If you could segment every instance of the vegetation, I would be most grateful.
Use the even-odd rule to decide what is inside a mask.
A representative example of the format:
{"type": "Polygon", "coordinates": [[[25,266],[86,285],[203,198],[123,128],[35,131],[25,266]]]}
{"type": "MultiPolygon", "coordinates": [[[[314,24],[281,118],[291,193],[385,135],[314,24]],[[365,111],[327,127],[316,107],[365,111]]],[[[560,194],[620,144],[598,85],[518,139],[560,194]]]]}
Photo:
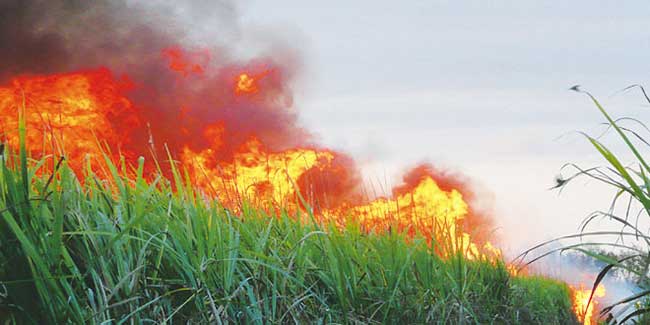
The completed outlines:
{"type": "Polygon", "coordinates": [[[270,215],[262,209],[246,206],[236,213],[202,197],[178,170],[173,170],[172,181],[160,176],[148,181],[143,176],[143,160],[133,169],[106,159],[107,177],[100,179],[89,167],[80,181],[62,161],[52,166],[52,157],[39,160],[29,159],[23,146],[17,155],[5,149],[0,165],[0,321],[4,324],[42,323],[325,323],[520,323],[525,324],[574,323],[569,291],[565,284],[542,278],[512,278],[500,261],[468,260],[456,255],[442,260],[422,239],[407,240],[400,234],[366,234],[353,225],[344,230],[299,220],[306,218],[281,211],[270,215]]]}
{"type": "MultiPolygon", "coordinates": [[[[570,170],[570,176],[557,179],[557,188],[563,188],[576,179],[587,177],[612,188],[614,193],[613,200],[607,209],[595,211],[582,221],[580,233],[559,238],[564,239],[587,238],[592,240],[570,245],[542,254],[542,257],[557,251],[576,250],[594,258],[604,264],[593,285],[592,296],[597,287],[608,275],[618,275],[634,281],[640,290],[602,309],[600,315],[602,320],[620,324],[630,320],[639,323],[650,323],[650,234],[645,230],[650,220],[650,165],[646,158],[647,150],[650,145],[643,133],[650,131],[643,122],[632,118],[613,118],[593,95],[576,86],[570,89],[587,95],[605,119],[606,132],[597,137],[582,133],[598,153],[604,158],[608,165],[601,167],[582,168],[575,164],[564,165],[563,170],[570,170]],[[603,136],[612,131],[623,143],[633,160],[630,164],[623,162],[620,154],[616,154],[603,143],[603,136]],[[621,227],[616,229],[591,231],[589,227],[594,221],[603,219],[609,220],[621,227]],[[615,238],[610,241],[602,238],[615,238]]],[[[623,89],[626,91],[637,87],[649,104],[650,100],[644,88],[637,84],[623,89]]],[[[522,256],[547,245],[553,241],[540,245],[526,252],[522,256]]]]}

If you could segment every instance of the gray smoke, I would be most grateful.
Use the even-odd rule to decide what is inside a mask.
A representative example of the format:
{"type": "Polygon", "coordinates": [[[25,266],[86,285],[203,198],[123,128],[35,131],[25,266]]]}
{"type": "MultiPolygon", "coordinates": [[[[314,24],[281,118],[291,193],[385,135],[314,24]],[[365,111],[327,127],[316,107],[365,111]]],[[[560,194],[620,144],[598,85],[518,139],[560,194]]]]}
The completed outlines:
{"type": "Polygon", "coordinates": [[[237,13],[234,6],[228,2],[199,0],[180,3],[168,1],[147,1],[145,6],[142,1],[112,0],[87,1],[83,0],[3,0],[0,5],[0,83],[17,74],[42,74],[106,66],[117,71],[130,71],[135,64],[139,66],[153,56],[159,56],[161,49],[170,45],[182,43],[187,37],[190,26],[180,22],[184,20],[200,24],[208,22],[223,34],[232,34],[237,32],[237,13]]]}

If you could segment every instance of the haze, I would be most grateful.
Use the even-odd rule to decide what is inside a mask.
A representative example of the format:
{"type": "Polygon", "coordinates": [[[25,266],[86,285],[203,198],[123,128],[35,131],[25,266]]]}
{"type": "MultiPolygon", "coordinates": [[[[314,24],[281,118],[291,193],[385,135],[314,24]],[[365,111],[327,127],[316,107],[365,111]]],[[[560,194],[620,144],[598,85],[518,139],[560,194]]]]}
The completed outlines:
{"type": "MultiPolygon", "coordinates": [[[[615,116],[635,116],[648,122],[648,109],[638,92],[616,93],[623,88],[634,83],[647,84],[648,54],[650,49],[650,9],[645,1],[611,2],[575,1],[567,2],[517,1],[412,1],[407,3],[383,1],[331,1],[318,3],[301,1],[247,1],[236,7],[240,14],[236,40],[244,50],[267,43],[278,43],[295,50],[304,61],[301,78],[295,82],[296,106],[305,125],[316,132],[325,144],[349,152],[361,162],[368,183],[373,187],[395,184],[404,169],[422,160],[468,175],[482,192],[482,205],[492,207],[505,250],[518,251],[542,240],[577,231],[579,221],[594,209],[606,209],[613,192],[583,181],[575,183],[561,194],[549,190],[561,166],[568,161],[585,166],[603,163],[585,139],[574,132],[578,130],[598,133],[602,119],[593,104],[584,96],[567,90],[578,83],[599,97],[615,116]]],[[[213,25],[202,25],[200,32],[209,31],[213,25]]]]}

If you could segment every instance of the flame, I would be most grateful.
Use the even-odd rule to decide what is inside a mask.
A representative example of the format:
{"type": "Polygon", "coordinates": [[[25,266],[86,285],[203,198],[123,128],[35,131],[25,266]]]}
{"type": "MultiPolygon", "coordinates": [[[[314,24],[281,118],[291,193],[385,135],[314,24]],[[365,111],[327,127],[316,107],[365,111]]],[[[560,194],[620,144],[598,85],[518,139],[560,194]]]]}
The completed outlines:
{"type": "Polygon", "coordinates": [[[242,73],[238,76],[235,91],[238,94],[250,93],[249,94],[257,93],[259,89],[257,87],[256,83],[256,79],[250,76],[246,73],[242,73]]]}
{"type": "MultiPolygon", "coordinates": [[[[468,258],[499,257],[501,252],[488,241],[477,237],[472,220],[474,216],[463,186],[420,166],[405,176],[403,185],[394,188],[391,195],[370,199],[363,193],[354,162],[347,155],[313,144],[309,133],[297,125],[283,70],[267,62],[255,62],[248,66],[228,65],[208,71],[209,55],[169,48],[162,51],[161,61],[149,68],[157,72],[155,76],[133,81],[126,75],[118,77],[107,68],[58,74],[18,76],[0,88],[0,133],[13,148],[18,146],[18,115],[24,109],[27,126],[26,144],[33,156],[66,155],[69,164],[77,173],[86,168],[87,157],[98,158],[105,154],[116,160],[124,156],[127,164],[135,162],[135,157],[151,153],[153,158],[160,157],[156,143],[165,144],[169,154],[183,165],[193,185],[232,211],[239,211],[245,202],[261,208],[287,209],[291,212],[310,208],[317,220],[343,227],[352,220],[367,232],[398,231],[412,236],[423,235],[443,257],[459,251],[468,258]],[[116,152],[110,153],[101,149],[104,143],[116,152]]],[[[95,159],[93,170],[102,168],[101,159],[95,159]]]]}
{"type": "Polygon", "coordinates": [[[169,69],[174,71],[185,77],[189,76],[191,74],[202,75],[205,70],[204,65],[206,65],[210,58],[210,55],[206,52],[196,51],[198,52],[189,53],[178,47],[170,47],[162,50],[162,57],[167,59],[169,69]],[[195,63],[199,61],[204,63],[195,63]]]}
{"type": "Polygon", "coordinates": [[[201,188],[217,196],[223,204],[233,208],[245,201],[261,203],[262,208],[269,205],[285,207],[293,205],[296,186],[293,180],[300,178],[307,170],[326,164],[334,158],[331,152],[297,148],[275,153],[270,153],[265,150],[259,140],[253,138],[242,146],[235,155],[232,163],[214,164],[214,149],[207,149],[196,153],[186,146],[181,155],[181,162],[186,166],[190,166],[197,185],[201,188]]]}
{"type": "Polygon", "coordinates": [[[78,170],[83,166],[83,158],[87,156],[102,157],[97,143],[99,139],[119,148],[130,141],[121,130],[139,128],[138,121],[132,118],[134,109],[130,102],[119,94],[133,87],[128,80],[116,80],[106,68],[90,72],[16,78],[7,86],[0,89],[0,125],[4,126],[4,136],[10,146],[17,147],[19,139],[17,129],[20,109],[25,108],[25,118],[28,123],[26,133],[26,146],[33,151],[52,152],[61,155],[65,152],[71,165],[78,170]],[[116,122],[120,124],[120,128],[115,127],[116,122]]]}
{"type": "Polygon", "coordinates": [[[395,230],[412,235],[423,235],[430,243],[434,240],[441,245],[436,248],[439,254],[446,256],[455,252],[462,252],[464,256],[471,259],[488,256],[493,257],[500,256],[500,251],[487,241],[482,247],[472,241],[471,235],[460,230],[458,224],[468,215],[469,207],[462,195],[457,189],[443,190],[431,176],[425,176],[412,188],[393,198],[379,198],[369,203],[326,212],[326,217],[330,219],[339,219],[336,224],[345,224],[341,217],[350,216],[360,224],[363,229],[373,232],[383,232],[389,230],[395,230]]]}
{"type": "Polygon", "coordinates": [[[506,269],[509,274],[514,277],[526,274],[525,269],[520,269],[520,267],[518,265],[510,263],[509,263],[507,264],[506,265],[506,269]]]}
{"type": "Polygon", "coordinates": [[[578,288],[571,286],[571,288],[573,299],[573,309],[578,319],[582,324],[589,325],[593,325],[597,324],[597,319],[593,317],[594,312],[598,307],[598,302],[597,298],[601,298],[605,296],[606,290],[602,284],[599,285],[594,292],[593,298],[587,309],[587,305],[593,289],[586,288],[582,283],[578,288]]]}

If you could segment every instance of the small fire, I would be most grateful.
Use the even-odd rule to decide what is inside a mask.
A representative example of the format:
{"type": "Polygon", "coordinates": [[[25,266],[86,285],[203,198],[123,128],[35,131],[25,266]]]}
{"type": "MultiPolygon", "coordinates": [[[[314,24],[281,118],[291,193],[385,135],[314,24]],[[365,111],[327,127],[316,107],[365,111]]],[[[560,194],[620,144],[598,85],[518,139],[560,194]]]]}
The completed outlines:
{"type": "Polygon", "coordinates": [[[598,286],[594,292],[591,303],[589,303],[592,291],[592,289],[587,288],[582,284],[577,288],[572,286],[571,289],[573,296],[573,309],[579,321],[586,325],[595,325],[597,322],[597,317],[594,317],[594,311],[597,311],[598,306],[598,302],[597,298],[601,298],[605,296],[606,290],[602,284],[598,286]],[[589,305],[587,309],[588,302],[589,305]]]}
{"type": "Polygon", "coordinates": [[[250,94],[259,92],[257,87],[255,78],[251,77],[248,73],[243,73],[238,76],[237,83],[237,85],[235,91],[238,94],[248,93],[250,94]]]}
{"type": "Polygon", "coordinates": [[[510,275],[514,277],[519,276],[527,276],[533,274],[534,274],[534,272],[532,273],[528,266],[523,266],[518,263],[508,263],[505,265],[507,271],[510,275]]]}
{"type": "Polygon", "coordinates": [[[195,74],[200,75],[204,73],[204,69],[203,65],[209,60],[209,54],[202,52],[188,53],[177,47],[171,47],[162,51],[162,57],[167,59],[169,69],[178,73],[185,77],[189,76],[191,74],[195,74]],[[202,63],[195,63],[197,62],[204,62],[202,63]]]}

